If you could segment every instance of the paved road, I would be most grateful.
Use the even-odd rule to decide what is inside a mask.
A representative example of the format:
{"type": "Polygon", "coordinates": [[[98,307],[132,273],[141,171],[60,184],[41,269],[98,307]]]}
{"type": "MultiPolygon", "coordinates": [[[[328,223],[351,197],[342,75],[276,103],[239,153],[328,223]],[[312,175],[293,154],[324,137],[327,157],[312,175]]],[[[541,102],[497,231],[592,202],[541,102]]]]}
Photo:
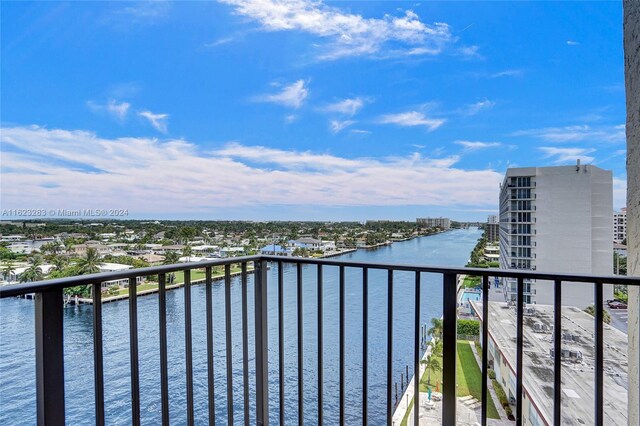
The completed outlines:
{"type": "Polygon", "coordinates": [[[628,318],[628,314],[627,309],[610,309],[605,304],[605,310],[610,314],[611,318],[611,325],[626,334],[627,334],[628,318]]]}

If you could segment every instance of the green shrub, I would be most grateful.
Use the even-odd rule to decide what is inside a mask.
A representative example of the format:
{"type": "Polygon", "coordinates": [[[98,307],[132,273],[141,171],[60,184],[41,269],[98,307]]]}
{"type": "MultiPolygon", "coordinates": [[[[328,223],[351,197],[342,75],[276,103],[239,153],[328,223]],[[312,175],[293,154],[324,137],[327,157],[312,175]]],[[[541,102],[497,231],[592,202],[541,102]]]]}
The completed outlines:
{"type": "Polygon", "coordinates": [[[457,320],[457,334],[459,335],[474,336],[478,336],[480,329],[480,325],[479,321],[475,320],[457,320]]]}
{"type": "MultiPolygon", "coordinates": [[[[595,317],[595,305],[591,305],[584,309],[584,313],[585,312],[590,315],[595,317]]],[[[611,320],[611,316],[610,315],[607,311],[603,309],[603,319],[604,323],[609,324],[610,324],[611,320]]]]}
{"type": "Polygon", "coordinates": [[[496,392],[496,394],[499,400],[501,405],[505,408],[505,412],[508,406],[510,408],[509,402],[505,392],[502,386],[496,379],[492,379],[493,386],[496,392]]]}
{"type": "Polygon", "coordinates": [[[495,380],[496,376],[495,371],[491,369],[488,369],[488,375],[489,379],[494,380],[495,380]]]}
{"type": "Polygon", "coordinates": [[[513,414],[512,410],[510,406],[506,406],[508,407],[505,407],[505,412],[507,416],[510,420],[513,420],[513,414]]]}

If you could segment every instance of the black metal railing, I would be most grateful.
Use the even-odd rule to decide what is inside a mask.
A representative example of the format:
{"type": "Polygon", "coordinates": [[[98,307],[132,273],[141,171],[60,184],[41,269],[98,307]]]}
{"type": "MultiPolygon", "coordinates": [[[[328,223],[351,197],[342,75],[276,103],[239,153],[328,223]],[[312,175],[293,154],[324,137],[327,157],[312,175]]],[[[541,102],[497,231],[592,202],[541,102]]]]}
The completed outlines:
{"type": "MultiPolygon", "coordinates": [[[[456,358],[457,282],[460,274],[482,276],[482,391],[481,424],[487,425],[488,330],[489,289],[490,277],[516,278],[517,282],[516,322],[516,425],[522,425],[522,409],[524,284],[526,279],[547,280],[554,282],[554,362],[553,424],[561,425],[561,307],[563,282],[594,284],[595,314],[595,425],[603,426],[603,284],[640,285],[640,277],[555,274],[516,270],[481,269],[375,263],[272,256],[250,256],[220,260],[160,266],[12,285],[0,288],[0,299],[35,293],[36,407],[38,425],[65,423],[63,322],[63,289],[79,285],[93,285],[93,336],[95,415],[97,425],[105,425],[101,283],[108,280],[129,279],[129,338],[132,424],[140,425],[140,381],[139,374],[137,277],[158,276],[161,412],[162,424],[169,425],[169,395],[167,343],[167,274],[184,271],[184,308],[187,424],[194,425],[194,392],[192,348],[191,270],[205,269],[206,303],[207,387],[209,424],[215,424],[213,353],[212,267],[224,267],[227,423],[234,424],[231,310],[231,265],[239,264],[241,268],[242,314],[242,371],[244,424],[249,424],[250,410],[248,323],[248,275],[254,274],[254,293],[255,405],[253,409],[257,425],[269,424],[269,352],[267,312],[268,263],[277,265],[279,419],[285,419],[284,334],[283,300],[284,288],[283,264],[296,265],[298,373],[298,418],[301,425],[305,408],[303,365],[303,265],[317,268],[317,339],[318,343],[317,406],[318,423],[323,424],[324,392],[323,268],[331,266],[339,269],[339,423],[345,422],[345,330],[346,268],[362,270],[362,412],[362,425],[368,422],[369,387],[368,378],[369,270],[387,270],[386,355],[386,424],[391,425],[395,402],[392,396],[394,283],[394,273],[401,271],[415,273],[413,353],[414,372],[420,372],[421,332],[421,273],[434,273],[442,276],[443,346],[442,381],[443,385],[442,424],[456,424],[456,385],[456,358]],[[251,262],[254,271],[247,271],[251,262]]],[[[414,381],[413,423],[419,425],[420,381],[417,377],[414,381]]]]}

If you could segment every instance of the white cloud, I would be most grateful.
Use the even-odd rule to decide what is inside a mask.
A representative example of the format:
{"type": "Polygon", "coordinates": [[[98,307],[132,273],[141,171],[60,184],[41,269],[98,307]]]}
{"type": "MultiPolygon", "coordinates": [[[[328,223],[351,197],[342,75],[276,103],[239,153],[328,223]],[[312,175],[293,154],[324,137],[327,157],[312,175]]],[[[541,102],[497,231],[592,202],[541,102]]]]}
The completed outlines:
{"type": "Polygon", "coordinates": [[[463,111],[464,114],[469,115],[475,115],[483,110],[490,109],[495,106],[495,102],[485,99],[483,100],[466,106],[466,107],[463,111]]]}
{"type": "Polygon", "coordinates": [[[361,15],[343,12],[340,8],[325,5],[321,1],[299,0],[280,1],[276,0],[220,0],[233,6],[238,14],[248,17],[260,24],[265,31],[298,31],[307,33],[327,40],[329,45],[323,46],[323,51],[318,55],[320,59],[335,59],[348,56],[400,54],[439,54],[453,39],[449,27],[446,23],[425,24],[414,11],[408,10],[401,16],[385,15],[382,19],[366,18],[361,15]]]}
{"type": "Polygon", "coordinates": [[[3,127],[0,133],[1,143],[21,148],[3,152],[3,181],[1,197],[5,208],[17,208],[35,199],[48,208],[89,208],[97,205],[103,208],[128,208],[131,214],[160,213],[164,214],[206,212],[219,207],[244,207],[274,205],[336,206],[413,205],[463,206],[478,208],[492,207],[497,201],[497,187],[502,178],[501,174],[491,170],[465,170],[455,167],[459,157],[429,158],[417,154],[391,158],[347,158],[326,153],[303,152],[237,144],[229,144],[218,150],[204,151],[193,143],[182,140],[160,140],[149,138],[102,138],[91,132],[31,127],[3,127]]]}
{"type": "Polygon", "coordinates": [[[351,120],[346,120],[342,121],[338,120],[332,120],[330,123],[330,128],[333,133],[338,133],[355,123],[355,121],[351,120]]]}
{"type": "Polygon", "coordinates": [[[356,134],[371,134],[372,132],[368,130],[360,129],[351,129],[350,132],[356,134]]]}
{"type": "Polygon", "coordinates": [[[293,114],[288,114],[290,115],[286,115],[284,119],[285,123],[292,123],[298,119],[297,115],[293,114]]]}
{"type": "Polygon", "coordinates": [[[167,133],[167,123],[169,116],[168,114],[156,114],[149,111],[141,111],[137,114],[144,118],[157,130],[163,133],[167,133]]]}
{"type": "Polygon", "coordinates": [[[580,45],[580,43],[576,41],[570,40],[569,40],[565,42],[567,43],[566,44],[571,46],[580,45]]]}
{"type": "Polygon", "coordinates": [[[352,116],[356,114],[364,105],[364,99],[359,97],[349,98],[327,105],[324,109],[324,111],[338,113],[347,115],[352,116]]]}
{"type": "Polygon", "coordinates": [[[626,198],[627,194],[627,180],[614,177],[613,180],[613,205],[615,209],[618,209],[627,206],[626,198]]]}
{"type": "Polygon", "coordinates": [[[557,127],[523,130],[513,133],[512,136],[532,136],[550,142],[555,142],[560,143],[585,141],[600,142],[623,143],[626,141],[625,125],[606,126],[594,127],[587,125],[572,125],[574,126],[557,127]]]}
{"type": "Polygon", "coordinates": [[[127,6],[120,9],[116,10],[114,16],[120,16],[125,17],[133,23],[140,24],[145,24],[154,23],[164,19],[169,15],[170,9],[170,2],[165,0],[150,0],[146,1],[141,1],[130,3],[127,6]]]}
{"type": "Polygon", "coordinates": [[[465,150],[470,151],[491,148],[496,147],[500,147],[502,144],[498,142],[490,142],[468,141],[461,140],[454,143],[463,146],[465,150]]]}
{"type": "Polygon", "coordinates": [[[260,102],[266,102],[279,104],[288,107],[294,108],[296,109],[301,107],[308,95],[309,91],[304,80],[301,79],[285,87],[278,93],[261,95],[255,98],[255,101],[260,102]]]}
{"type": "Polygon", "coordinates": [[[458,49],[458,54],[464,58],[467,59],[484,59],[484,58],[479,52],[479,46],[475,45],[471,45],[473,46],[464,46],[458,49]]]}
{"type": "Polygon", "coordinates": [[[395,124],[401,126],[422,126],[427,127],[429,131],[432,131],[444,124],[446,120],[430,118],[426,117],[423,113],[416,111],[411,111],[407,112],[394,114],[389,114],[381,116],[378,123],[387,124],[395,124]]]}
{"type": "Polygon", "coordinates": [[[126,102],[119,103],[112,99],[110,99],[105,105],[99,104],[92,101],[88,101],[87,104],[88,108],[94,112],[99,113],[106,113],[111,116],[119,120],[119,121],[123,121],[126,117],[130,108],[130,104],[126,102]]]}
{"type": "Polygon", "coordinates": [[[488,75],[492,78],[509,77],[518,77],[523,75],[523,71],[518,69],[508,69],[506,70],[501,71],[488,75]]]}
{"type": "Polygon", "coordinates": [[[211,48],[227,44],[233,41],[233,37],[223,37],[215,40],[211,42],[205,44],[204,47],[211,48]]]}
{"type": "Polygon", "coordinates": [[[596,151],[592,148],[568,148],[546,147],[537,148],[544,153],[545,157],[550,158],[556,164],[567,163],[571,162],[572,163],[579,159],[585,163],[590,163],[594,161],[595,157],[587,155],[596,151]]]}

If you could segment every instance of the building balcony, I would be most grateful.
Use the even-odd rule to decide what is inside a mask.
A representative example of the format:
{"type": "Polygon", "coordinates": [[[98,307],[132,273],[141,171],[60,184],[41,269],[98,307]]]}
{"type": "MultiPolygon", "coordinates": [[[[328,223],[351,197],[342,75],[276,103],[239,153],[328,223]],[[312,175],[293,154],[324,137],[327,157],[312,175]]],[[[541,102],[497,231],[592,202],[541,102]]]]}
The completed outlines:
{"type": "MultiPolygon", "coordinates": [[[[85,407],[86,422],[105,425],[105,388],[116,386],[105,373],[105,335],[103,331],[103,297],[99,283],[112,280],[129,280],[126,333],[130,363],[125,382],[128,389],[117,389],[127,403],[120,407],[130,415],[126,423],[138,425],[146,412],[141,410],[142,387],[158,387],[158,423],[214,424],[218,422],[265,425],[304,420],[311,413],[318,424],[396,424],[405,389],[413,398],[406,424],[434,424],[455,425],[463,407],[457,396],[457,281],[460,275],[482,276],[480,307],[482,313],[481,342],[488,342],[492,319],[489,315],[489,288],[495,279],[515,280],[515,330],[513,406],[516,424],[523,424],[523,399],[533,398],[522,381],[531,379],[524,361],[525,301],[530,294],[529,279],[554,281],[553,354],[548,361],[554,373],[547,384],[551,389],[541,414],[548,424],[563,424],[574,412],[561,403],[563,396],[561,291],[563,282],[582,283],[595,294],[594,336],[593,404],[588,409],[597,425],[605,420],[604,377],[603,284],[640,285],[638,277],[569,275],[524,271],[388,264],[270,256],[252,256],[238,258],[169,265],[13,285],[0,288],[0,299],[35,294],[35,359],[36,383],[34,407],[39,425],[62,425],[68,416],[65,392],[75,371],[65,371],[65,358],[89,351],[93,364],[93,386],[75,390],[92,396],[94,407],[85,407]],[[411,372],[419,371],[425,351],[426,336],[422,331],[421,314],[435,303],[442,314],[442,369],[441,400],[434,404],[431,393],[420,392],[418,380],[409,381],[409,365],[405,380],[398,395],[396,372],[406,367],[397,365],[397,354],[404,353],[411,357],[411,372]],[[88,310],[92,339],[91,347],[77,347],[65,339],[63,289],[81,285],[92,286],[94,297],[88,310]],[[170,275],[178,273],[184,276],[183,316],[179,319],[185,335],[180,350],[168,342],[178,320],[167,308],[170,275]],[[137,294],[138,277],[153,277],[158,281],[153,308],[137,294]],[[140,343],[150,339],[158,343],[158,363],[149,368],[151,360],[140,358],[140,343]],[[372,354],[383,351],[383,365],[377,366],[385,380],[370,383],[372,354]],[[148,318],[148,309],[157,317],[157,334],[142,334],[141,314],[148,318]],[[399,311],[411,311],[412,329],[400,330],[393,326],[399,311]],[[214,312],[214,285],[223,293],[224,311],[214,312]],[[413,303],[400,306],[393,300],[404,294],[412,294],[413,303]],[[195,292],[195,270],[204,270],[200,292],[195,292]],[[223,280],[214,284],[211,273],[216,268],[223,268],[223,280]],[[175,420],[176,400],[185,406],[184,417],[175,420]],[[196,309],[192,294],[204,295],[203,309],[196,309]],[[433,292],[423,292],[423,284],[439,289],[437,302],[433,300],[433,292]],[[284,311],[284,298],[296,300],[295,309],[284,311]],[[233,335],[232,323],[241,322],[241,335],[233,335]],[[337,341],[326,342],[327,331],[336,331],[337,341]],[[399,345],[396,333],[409,339],[409,345],[399,345]],[[371,327],[374,318],[384,325],[380,330],[371,327]],[[348,391],[353,381],[357,381],[357,392],[348,391]],[[327,289],[335,289],[331,299],[324,296],[327,289]],[[237,285],[232,287],[232,269],[237,276],[237,285]],[[179,390],[174,382],[179,375],[183,384],[179,390]],[[379,412],[372,409],[373,403],[383,407],[379,412]],[[359,340],[347,339],[347,330],[359,340]],[[213,331],[224,327],[222,335],[213,331]],[[180,358],[169,357],[179,351],[180,358]],[[213,369],[222,363],[225,369],[213,369]]],[[[482,345],[480,366],[482,395],[488,395],[489,345],[482,345]]],[[[486,426],[489,405],[483,398],[478,409],[478,423],[486,426]]],[[[5,410],[10,398],[0,399],[0,410],[5,410]]],[[[19,353],[2,356],[23,356],[19,353]]]]}

